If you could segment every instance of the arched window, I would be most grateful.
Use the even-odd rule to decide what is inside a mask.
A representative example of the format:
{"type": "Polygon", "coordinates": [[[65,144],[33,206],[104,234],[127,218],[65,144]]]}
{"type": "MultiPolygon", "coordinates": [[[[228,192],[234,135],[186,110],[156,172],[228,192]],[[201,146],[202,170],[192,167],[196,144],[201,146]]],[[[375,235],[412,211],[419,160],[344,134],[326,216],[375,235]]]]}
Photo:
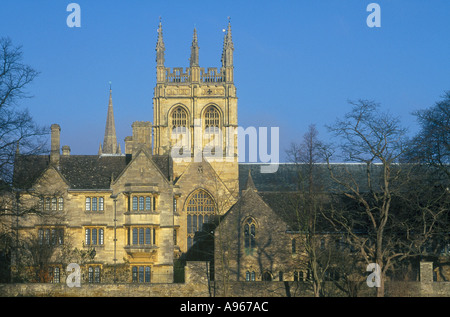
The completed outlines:
{"type": "Polygon", "coordinates": [[[214,106],[209,106],[204,113],[204,134],[203,138],[205,151],[204,150],[204,155],[208,155],[209,151],[213,156],[220,151],[221,138],[220,131],[220,115],[218,109],[214,106]]]}
{"type": "Polygon", "coordinates": [[[255,222],[252,218],[248,218],[244,225],[244,246],[247,251],[251,252],[252,250],[256,248],[256,239],[255,241],[256,233],[256,226],[255,222]]]}
{"type": "Polygon", "coordinates": [[[172,111],[170,119],[170,126],[172,135],[171,138],[172,146],[178,150],[180,155],[186,150],[188,150],[189,146],[189,139],[188,120],[188,116],[186,110],[180,106],[178,106],[172,111]]]}
{"type": "Polygon", "coordinates": [[[219,112],[216,107],[212,106],[209,106],[205,111],[205,116],[204,114],[205,120],[205,131],[212,133],[216,133],[216,132],[220,126],[220,117],[219,112]]]}
{"type": "Polygon", "coordinates": [[[211,196],[205,190],[199,189],[192,194],[189,198],[186,206],[187,218],[187,230],[188,248],[193,245],[193,240],[195,233],[203,229],[203,224],[208,222],[213,218],[211,217],[215,211],[215,204],[211,196]]]}
{"type": "Polygon", "coordinates": [[[268,271],[266,271],[262,276],[262,280],[265,281],[272,281],[272,274],[268,271]]]}
{"type": "Polygon", "coordinates": [[[187,128],[187,114],[185,110],[182,107],[178,106],[172,111],[171,118],[171,125],[172,131],[178,133],[182,132],[181,128],[187,128]]]}

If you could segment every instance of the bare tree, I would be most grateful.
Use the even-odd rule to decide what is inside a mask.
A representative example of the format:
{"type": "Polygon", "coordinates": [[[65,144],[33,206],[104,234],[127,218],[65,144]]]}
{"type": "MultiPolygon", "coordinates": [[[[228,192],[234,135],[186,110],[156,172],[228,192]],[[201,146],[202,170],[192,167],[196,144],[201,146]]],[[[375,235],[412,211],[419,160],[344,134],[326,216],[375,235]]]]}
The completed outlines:
{"type": "Polygon", "coordinates": [[[14,162],[14,158],[19,146],[23,154],[41,153],[43,149],[43,143],[41,137],[47,134],[45,129],[37,126],[34,122],[27,109],[20,109],[19,100],[31,97],[27,94],[26,89],[38,75],[38,72],[29,66],[22,63],[23,55],[21,46],[13,46],[11,39],[7,38],[0,38],[0,177],[5,183],[10,184],[12,179],[12,167],[14,162]]]}
{"type": "Polygon", "coordinates": [[[360,252],[367,264],[372,263],[378,264],[380,269],[381,284],[377,288],[377,296],[384,296],[386,272],[400,260],[409,255],[411,248],[406,248],[405,233],[400,221],[408,221],[408,219],[395,220],[393,206],[398,201],[398,197],[409,177],[408,168],[397,164],[400,158],[406,151],[405,129],[400,126],[399,120],[386,113],[379,112],[379,105],[371,101],[361,100],[355,103],[351,102],[353,109],[334,125],[328,128],[343,141],[339,145],[342,154],[347,162],[358,163],[357,165],[340,165],[340,170],[331,164],[331,156],[327,158],[331,178],[338,184],[339,202],[328,216],[331,222],[337,230],[346,232],[350,244],[360,252]]]}
{"type": "MultiPolygon", "coordinates": [[[[14,192],[13,175],[13,169],[15,161],[20,152],[24,155],[41,153],[44,149],[44,143],[43,136],[47,134],[46,130],[35,124],[28,110],[20,108],[19,102],[25,98],[30,97],[26,91],[28,87],[38,75],[37,71],[22,62],[23,57],[22,48],[19,46],[14,46],[9,38],[2,37],[0,40],[0,196],[0,248],[5,254],[10,254],[15,238],[11,225],[12,217],[18,216],[17,202],[16,204],[17,196],[14,192]]],[[[21,214],[27,214],[25,210],[21,210],[21,214]]],[[[33,208],[26,210],[33,213],[33,208]]]]}
{"type": "Polygon", "coordinates": [[[325,158],[324,153],[324,144],[318,139],[318,132],[315,125],[311,125],[304,135],[301,144],[292,143],[290,148],[287,151],[287,156],[290,162],[295,163],[298,180],[298,190],[297,201],[291,201],[296,205],[294,209],[296,212],[296,222],[301,238],[299,239],[306,255],[306,266],[310,273],[313,292],[316,297],[323,295],[323,284],[330,264],[331,256],[330,248],[323,248],[321,241],[324,238],[320,222],[320,216],[323,211],[324,205],[323,189],[317,169],[317,163],[323,163],[325,158]]]}

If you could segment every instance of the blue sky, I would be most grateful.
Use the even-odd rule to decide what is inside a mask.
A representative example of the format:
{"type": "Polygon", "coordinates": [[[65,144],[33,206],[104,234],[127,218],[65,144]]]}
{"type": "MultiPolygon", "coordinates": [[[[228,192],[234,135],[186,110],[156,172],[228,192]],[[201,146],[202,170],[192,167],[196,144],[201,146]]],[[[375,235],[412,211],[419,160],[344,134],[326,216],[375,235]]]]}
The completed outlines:
{"type": "Polygon", "coordinates": [[[39,124],[49,126],[53,123],[61,124],[61,145],[70,145],[73,154],[96,154],[104,135],[110,80],[112,84],[117,137],[121,141],[130,134],[132,121],[152,121],[152,100],[156,74],[155,49],[159,17],[162,16],[167,67],[187,67],[194,25],[198,33],[201,67],[220,67],[223,31],[230,15],[235,49],[235,83],[237,87],[239,126],[280,127],[280,157],[290,143],[301,138],[310,124],[317,124],[322,139],[330,140],[325,127],[350,110],[347,100],[370,99],[380,103],[383,109],[401,118],[401,123],[415,133],[417,124],[412,112],[432,106],[450,87],[450,0],[391,0],[387,1],[341,0],[293,0],[163,1],[122,1],[2,0],[0,15],[0,36],[9,36],[15,45],[23,45],[24,61],[42,73],[27,90],[35,97],[22,101],[39,124]],[[81,28],[69,28],[66,24],[67,4],[77,2],[81,8],[81,28]],[[373,1],[381,6],[381,28],[368,28],[366,6],[373,1]]]}

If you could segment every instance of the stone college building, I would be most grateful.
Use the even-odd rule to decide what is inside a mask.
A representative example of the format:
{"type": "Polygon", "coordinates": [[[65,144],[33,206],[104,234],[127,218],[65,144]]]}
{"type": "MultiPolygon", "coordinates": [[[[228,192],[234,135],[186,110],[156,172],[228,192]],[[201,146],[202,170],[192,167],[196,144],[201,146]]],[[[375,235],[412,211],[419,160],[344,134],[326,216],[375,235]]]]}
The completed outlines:
{"type": "MultiPolygon", "coordinates": [[[[16,154],[14,172],[15,210],[35,210],[27,216],[14,218],[12,224],[17,233],[17,241],[28,241],[29,259],[19,252],[11,256],[11,276],[16,280],[65,284],[68,264],[75,263],[81,270],[81,283],[174,283],[185,282],[187,263],[207,263],[207,280],[254,281],[301,281],[309,278],[308,262],[302,249],[295,209],[298,205],[297,180],[298,173],[292,164],[281,164],[276,173],[260,173],[260,164],[243,164],[238,161],[238,138],[235,132],[238,127],[238,99],[234,82],[233,43],[230,22],[224,36],[220,69],[200,67],[197,33],[194,28],[189,67],[168,68],[165,64],[165,49],[162,26],[160,21],[156,49],[156,85],[154,89],[152,121],[137,121],[132,123],[132,135],[125,138],[123,152],[117,140],[111,89],[108,104],[104,139],[96,155],[71,155],[69,146],[60,144],[60,138],[65,129],[57,124],[51,125],[51,150],[49,155],[21,155],[19,148],[16,154]]],[[[333,251],[340,250],[341,236],[328,234],[321,244],[333,241],[333,251]]],[[[326,184],[325,166],[321,172],[326,184]]],[[[362,266],[361,275],[366,271],[362,266]]]]}

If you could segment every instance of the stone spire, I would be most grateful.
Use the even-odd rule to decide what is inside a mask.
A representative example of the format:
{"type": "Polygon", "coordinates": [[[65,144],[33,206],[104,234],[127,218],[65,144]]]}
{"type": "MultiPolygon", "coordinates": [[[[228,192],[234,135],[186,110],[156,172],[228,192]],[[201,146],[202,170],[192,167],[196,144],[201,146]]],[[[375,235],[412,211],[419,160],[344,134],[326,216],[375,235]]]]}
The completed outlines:
{"type": "Polygon", "coordinates": [[[110,86],[109,106],[108,104],[108,106],[107,117],[105,131],[103,146],[102,150],[102,154],[117,154],[117,142],[115,125],[114,118],[112,98],[112,90],[110,86]]]}
{"type": "Polygon", "coordinates": [[[190,67],[197,66],[199,66],[199,50],[197,34],[196,28],[194,28],[193,40],[192,43],[191,48],[190,67]]]}
{"type": "Polygon", "coordinates": [[[163,39],[163,34],[162,27],[161,18],[160,18],[158,30],[158,37],[156,47],[157,78],[157,83],[163,83],[165,82],[166,74],[166,70],[164,65],[165,61],[165,47],[163,39]]]}
{"type": "Polygon", "coordinates": [[[156,62],[157,62],[157,66],[164,66],[164,61],[165,63],[164,57],[165,47],[163,39],[163,35],[161,19],[160,20],[158,30],[158,38],[156,48],[157,53],[157,57],[156,62]]]}

